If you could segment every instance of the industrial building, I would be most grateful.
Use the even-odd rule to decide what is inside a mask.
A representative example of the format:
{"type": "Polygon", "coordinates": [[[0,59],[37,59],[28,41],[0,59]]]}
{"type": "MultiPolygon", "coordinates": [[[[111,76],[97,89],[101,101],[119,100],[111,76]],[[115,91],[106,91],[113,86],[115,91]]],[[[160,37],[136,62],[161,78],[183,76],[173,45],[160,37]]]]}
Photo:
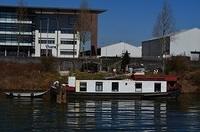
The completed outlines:
{"type": "Polygon", "coordinates": [[[130,57],[135,58],[141,58],[142,53],[140,52],[142,51],[141,48],[142,47],[137,47],[125,42],[120,42],[118,43],[112,44],[105,46],[101,47],[99,50],[99,57],[119,57],[123,56],[123,55],[126,51],[128,52],[130,57]]]}
{"type": "MultiPolygon", "coordinates": [[[[1,5],[0,8],[0,56],[30,56],[34,57],[47,56],[52,56],[60,58],[70,58],[79,56],[79,52],[80,42],[77,36],[77,32],[74,33],[74,24],[77,19],[78,14],[80,14],[80,9],[61,8],[41,7],[29,7],[9,6],[1,5]]],[[[105,11],[103,10],[90,9],[91,16],[91,20],[93,25],[93,29],[91,33],[91,47],[94,51],[92,53],[96,54],[97,40],[97,32],[98,14],[99,14],[105,11]]]]}
{"type": "Polygon", "coordinates": [[[185,30],[179,32],[173,33],[165,36],[164,39],[162,38],[153,38],[142,42],[142,55],[143,59],[158,59],[162,57],[164,54],[164,57],[175,56],[181,55],[182,56],[187,56],[192,58],[192,54],[195,53],[199,53],[200,49],[200,29],[196,28],[191,29],[185,30]],[[165,39],[165,44],[163,44],[163,39],[164,41],[165,39]]]}

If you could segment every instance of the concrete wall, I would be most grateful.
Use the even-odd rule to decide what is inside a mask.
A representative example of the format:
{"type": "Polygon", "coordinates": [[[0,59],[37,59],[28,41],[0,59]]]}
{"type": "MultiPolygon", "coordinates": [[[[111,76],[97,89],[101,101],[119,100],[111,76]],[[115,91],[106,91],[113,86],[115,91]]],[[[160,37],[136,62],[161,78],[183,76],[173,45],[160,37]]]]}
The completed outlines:
{"type": "Polygon", "coordinates": [[[15,63],[23,63],[21,64],[35,63],[33,64],[41,63],[41,62],[40,58],[26,57],[7,57],[1,56],[0,58],[0,62],[15,63]]]}

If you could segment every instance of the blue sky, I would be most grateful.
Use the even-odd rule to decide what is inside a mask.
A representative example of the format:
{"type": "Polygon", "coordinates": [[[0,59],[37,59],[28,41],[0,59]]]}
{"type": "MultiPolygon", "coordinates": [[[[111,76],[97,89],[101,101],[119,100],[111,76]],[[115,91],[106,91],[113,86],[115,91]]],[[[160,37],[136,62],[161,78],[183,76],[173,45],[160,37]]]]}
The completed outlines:
{"type": "MultiPolygon", "coordinates": [[[[100,46],[122,41],[128,42],[134,45],[140,45],[142,40],[146,39],[151,38],[153,26],[157,16],[160,11],[162,6],[163,0],[89,0],[90,7],[95,8],[106,9],[107,11],[99,16],[99,29],[98,42],[100,46]]],[[[178,30],[187,29],[191,28],[196,27],[200,28],[200,0],[169,0],[175,20],[176,24],[176,29],[178,30]]],[[[38,6],[57,7],[55,6],[62,7],[73,7],[78,8],[80,4],[80,0],[25,0],[26,4],[30,6],[38,6]]],[[[17,0],[0,0],[0,4],[4,4],[15,5],[17,0]]]]}

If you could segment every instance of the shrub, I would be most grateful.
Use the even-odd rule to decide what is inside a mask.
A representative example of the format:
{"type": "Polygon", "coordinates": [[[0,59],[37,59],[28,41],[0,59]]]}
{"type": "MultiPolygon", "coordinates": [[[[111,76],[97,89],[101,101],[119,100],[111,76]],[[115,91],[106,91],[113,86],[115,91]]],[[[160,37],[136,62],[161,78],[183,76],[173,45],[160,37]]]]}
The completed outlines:
{"type": "Polygon", "coordinates": [[[93,73],[98,71],[98,64],[92,62],[90,63],[84,63],[82,66],[82,71],[93,72],[93,73]]]}
{"type": "Polygon", "coordinates": [[[194,71],[191,75],[191,78],[192,82],[196,84],[198,86],[200,86],[200,70],[199,70],[195,72],[194,71]]]}
{"type": "Polygon", "coordinates": [[[54,72],[55,70],[55,58],[51,57],[41,57],[41,61],[42,71],[47,72],[54,72]]]}
{"type": "Polygon", "coordinates": [[[189,68],[188,61],[186,57],[180,56],[175,56],[171,57],[171,58],[167,60],[166,65],[166,72],[167,74],[172,72],[179,73],[187,71],[189,68]]]}

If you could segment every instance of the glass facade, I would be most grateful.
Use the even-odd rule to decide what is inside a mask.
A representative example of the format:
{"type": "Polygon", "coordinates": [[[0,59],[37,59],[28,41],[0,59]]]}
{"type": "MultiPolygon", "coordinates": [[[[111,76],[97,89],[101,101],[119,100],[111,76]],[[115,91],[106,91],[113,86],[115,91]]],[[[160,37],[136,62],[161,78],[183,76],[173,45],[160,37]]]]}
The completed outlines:
{"type": "Polygon", "coordinates": [[[0,42],[3,43],[13,43],[11,42],[15,43],[19,42],[20,43],[32,43],[32,35],[25,35],[11,34],[0,34],[0,42]]]}
{"type": "Polygon", "coordinates": [[[73,53],[73,50],[69,49],[70,50],[62,50],[60,51],[60,55],[76,55],[77,54],[76,49],[73,53]]]}
{"type": "Polygon", "coordinates": [[[40,20],[38,21],[39,23],[38,28],[41,33],[55,33],[55,32],[57,29],[57,23],[55,19],[47,18],[49,17],[45,18],[43,17],[36,20],[40,20]]]}
{"type": "Polygon", "coordinates": [[[77,44],[77,41],[69,41],[61,40],[61,44],[62,44],[70,45],[77,44]]]}
{"type": "Polygon", "coordinates": [[[32,25],[31,24],[27,24],[13,23],[0,23],[0,31],[16,32],[32,32],[32,25]]]}
{"type": "MultiPolygon", "coordinates": [[[[0,49],[0,56],[17,56],[18,52],[17,54],[17,46],[1,46],[0,49]]],[[[31,48],[30,46],[22,46],[24,47],[20,47],[19,52],[20,50],[19,55],[20,56],[24,56],[22,57],[30,56],[32,52],[34,52],[31,48]]]]}
{"type": "MultiPolygon", "coordinates": [[[[32,20],[34,24],[30,23],[20,23],[19,21],[15,21],[18,19],[17,14],[16,12],[5,12],[0,11],[0,42],[3,43],[16,43],[14,42],[23,43],[32,43],[33,41],[32,32],[35,30],[39,30],[40,33],[55,33],[55,31],[61,31],[61,33],[66,34],[71,34],[75,31],[73,29],[75,21],[76,21],[76,16],[67,14],[66,15],[42,14],[36,15],[32,17],[31,16],[31,15],[25,17],[31,19],[33,19],[32,20]],[[24,33],[28,33],[31,35],[24,35],[24,33]]],[[[61,41],[61,44],[76,44],[76,42],[70,41],[61,41]]],[[[39,43],[47,43],[47,40],[39,40],[38,44],[39,43]]],[[[56,42],[52,40],[51,40],[48,43],[52,44],[56,42]]]]}
{"type": "Polygon", "coordinates": [[[42,44],[55,44],[55,40],[52,38],[45,39],[43,38],[39,40],[39,43],[42,44]]]}
{"type": "Polygon", "coordinates": [[[49,15],[41,14],[43,15],[39,15],[35,18],[36,28],[42,33],[55,33],[56,30],[61,31],[61,33],[66,34],[71,34],[75,31],[73,29],[75,21],[76,21],[76,16],[74,15],[57,15],[51,14],[53,15],[49,15]]]}
{"type": "Polygon", "coordinates": [[[33,27],[32,29],[32,24],[21,22],[17,21],[17,13],[15,12],[0,12],[0,43],[32,43],[33,39],[32,35],[33,27]],[[28,33],[30,35],[25,35],[28,33]]]}
{"type": "Polygon", "coordinates": [[[0,12],[0,18],[4,18],[4,19],[8,18],[15,19],[17,18],[17,13],[13,12],[0,12]]]}

